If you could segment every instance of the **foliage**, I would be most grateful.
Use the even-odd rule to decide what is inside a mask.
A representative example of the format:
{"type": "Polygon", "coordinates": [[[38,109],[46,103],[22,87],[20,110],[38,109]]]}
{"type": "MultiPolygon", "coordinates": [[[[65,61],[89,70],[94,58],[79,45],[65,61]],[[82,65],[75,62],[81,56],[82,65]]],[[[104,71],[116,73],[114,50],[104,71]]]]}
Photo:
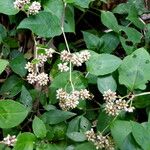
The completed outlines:
{"type": "Polygon", "coordinates": [[[149,14],[148,6],[149,2],[145,0],[123,0],[119,2],[114,0],[37,0],[37,2],[26,0],[1,0],[0,3],[0,133],[1,137],[0,142],[0,149],[7,150],[77,150],[85,149],[90,150],[102,149],[107,150],[150,150],[150,87],[149,83],[150,79],[150,23],[145,19],[149,14]]]}

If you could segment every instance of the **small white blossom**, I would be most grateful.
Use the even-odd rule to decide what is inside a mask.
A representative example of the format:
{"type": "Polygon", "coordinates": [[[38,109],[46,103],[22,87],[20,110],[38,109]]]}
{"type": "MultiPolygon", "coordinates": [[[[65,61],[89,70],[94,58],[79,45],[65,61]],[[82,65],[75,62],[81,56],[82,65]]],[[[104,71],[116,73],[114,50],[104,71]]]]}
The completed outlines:
{"type": "Polygon", "coordinates": [[[115,101],[116,105],[116,106],[119,110],[126,109],[128,107],[128,103],[124,100],[120,99],[115,101]]]}
{"type": "Polygon", "coordinates": [[[39,61],[38,65],[40,66],[40,67],[44,65],[44,62],[48,61],[47,60],[47,56],[44,54],[40,54],[40,56],[39,54],[37,58],[39,61]]]}
{"type": "Polygon", "coordinates": [[[32,63],[28,62],[25,67],[25,69],[29,70],[27,71],[30,72],[34,72],[34,65],[32,63]]]}
{"type": "Polygon", "coordinates": [[[125,111],[130,113],[134,111],[135,107],[131,106],[127,108],[125,108],[125,111]]]}
{"type": "Polygon", "coordinates": [[[56,98],[59,99],[67,99],[68,95],[68,93],[61,88],[57,90],[56,93],[56,98]]]}
{"type": "Polygon", "coordinates": [[[48,85],[47,84],[49,80],[48,75],[49,74],[47,74],[43,72],[39,74],[36,76],[36,79],[39,85],[42,86],[48,85]]]}
{"type": "Polygon", "coordinates": [[[33,84],[37,81],[36,78],[36,74],[34,73],[29,73],[27,77],[27,81],[31,84],[33,84]]]}
{"type": "Polygon", "coordinates": [[[60,71],[61,72],[65,72],[69,71],[69,67],[67,65],[69,64],[67,62],[63,63],[64,64],[60,63],[58,64],[58,68],[60,71]]]}
{"type": "Polygon", "coordinates": [[[105,110],[107,114],[111,116],[115,116],[119,115],[120,110],[117,109],[117,107],[114,102],[107,102],[105,106],[105,110]]]}
{"type": "Polygon", "coordinates": [[[29,8],[28,12],[30,13],[28,14],[34,15],[38,14],[41,9],[41,4],[38,2],[34,1],[29,8]]]}
{"type": "Polygon", "coordinates": [[[60,60],[62,60],[64,62],[65,61],[69,62],[71,60],[72,56],[72,54],[65,50],[61,52],[60,56],[60,60]]]}
{"type": "Polygon", "coordinates": [[[104,92],[103,96],[105,101],[112,101],[116,100],[117,96],[116,97],[116,92],[114,92],[109,89],[108,91],[104,91],[104,92]]]}
{"type": "Polygon", "coordinates": [[[15,135],[11,136],[8,134],[7,137],[4,138],[2,142],[4,144],[10,146],[14,146],[15,142],[16,144],[17,139],[15,135]]]}
{"type": "Polygon", "coordinates": [[[88,61],[91,55],[89,51],[87,50],[83,50],[85,51],[81,51],[80,56],[84,62],[88,61]]]}
{"type": "Polygon", "coordinates": [[[95,142],[96,138],[96,133],[95,135],[94,131],[92,127],[91,130],[86,131],[86,133],[85,134],[88,141],[95,142]]]}
{"type": "Polygon", "coordinates": [[[72,56],[71,60],[72,64],[79,67],[80,65],[81,67],[83,62],[84,62],[82,58],[81,57],[80,53],[74,53],[73,55],[72,53],[72,56]]]}
{"type": "Polygon", "coordinates": [[[18,9],[18,10],[23,8],[25,4],[29,4],[30,2],[30,0],[17,0],[12,4],[14,4],[14,8],[18,9]]]}
{"type": "Polygon", "coordinates": [[[91,95],[89,91],[86,89],[81,89],[80,92],[80,97],[82,100],[86,99],[90,99],[91,95]]]}
{"type": "Polygon", "coordinates": [[[52,56],[55,51],[55,50],[51,48],[49,49],[45,49],[46,54],[48,58],[51,58],[52,56]]]}

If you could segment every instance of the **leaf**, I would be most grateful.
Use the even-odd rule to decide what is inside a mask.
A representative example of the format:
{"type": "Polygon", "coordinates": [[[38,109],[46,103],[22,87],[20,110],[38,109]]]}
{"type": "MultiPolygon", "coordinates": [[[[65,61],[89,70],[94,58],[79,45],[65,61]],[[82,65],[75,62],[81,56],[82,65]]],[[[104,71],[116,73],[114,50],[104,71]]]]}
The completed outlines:
{"type": "Polygon", "coordinates": [[[113,55],[107,54],[98,54],[92,51],[89,52],[91,52],[91,56],[89,60],[86,64],[87,68],[87,71],[92,74],[97,76],[101,75],[105,75],[113,72],[119,67],[122,62],[121,59],[113,55]]]}
{"type": "Polygon", "coordinates": [[[85,132],[91,129],[91,124],[89,120],[83,116],[81,116],[80,121],[80,130],[81,132],[85,132]]]}
{"type": "Polygon", "coordinates": [[[21,22],[17,28],[18,29],[29,29],[34,33],[40,36],[45,37],[53,37],[61,34],[61,30],[60,23],[59,19],[56,16],[49,12],[44,12],[44,11],[34,16],[30,16],[30,17],[25,19],[21,22]]]}
{"type": "Polygon", "coordinates": [[[32,107],[32,99],[31,95],[28,90],[27,90],[25,86],[22,86],[21,94],[20,98],[20,102],[22,102],[30,111],[32,107]]]}
{"type": "Polygon", "coordinates": [[[16,126],[20,124],[26,117],[28,113],[27,109],[21,104],[12,100],[0,100],[0,128],[11,128],[16,126]]]}
{"type": "Polygon", "coordinates": [[[42,138],[46,137],[46,131],[47,133],[46,127],[43,121],[37,117],[35,115],[35,117],[32,124],[33,131],[37,138],[42,138]]]}
{"type": "Polygon", "coordinates": [[[78,132],[69,132],[68,134],[67,132],[67,137],[72,140],[76,142],[82,142],[86,140],[86,137],[84,133],[78,132]]]}
{"type": "Polygon", "coordinates": [[[104,25],[108,28],[114,30],[112,31],[118,32],[119,30],[119,26],[116,18],[112,12],[106,11],[102,11],[101,16],[101,20],[104,25]]]}
{"type": "Polygon", "coordinates": [[[15,75],[13,75],[9,77],[4,83],[1,87],[0,91],[0,95],[2,95],[2,96],[7,98],[11,98],[17,95],[21,90],[23,84],[23,80],[15,75]]]}
{"type": "Polygon", "coordinates": [[[17,142],[16,143],[13,150],[33,150],[34,143],[36,139],[34,135],[34,134],[27,132],[20,134],[17,138],[17,142]]]}
{"type": "Polygon", "coordinates": [[[0,60],[0,74],[4,71],[6,67],[9,63],[7,60],[1,59],[0,60]]]}
{"type": "Polygon", "coordinates": [[[23,55],[20,55],[18,56],[11,61],[10,64],[11,69],[17,74],[21,76],[22,77],[24,77],[26,75],[27,71],[27,69],[25,69],[25,66],[27,62],[23,55]]]}
{"type": "Polygon", "coordinates": [[[99,50],[99,49],[101,46],[103,42],[99,37],[91,33],[83,31],[82,33],[83,33],[84,40],[88,49],[93,50],[99,50]]]}
{"type": "Polygon", "coordinates": [[[136,141],[141,147],[143,150],[149,150],[149,146],[150,136],[150,131],[146,129],[140,124],[136,122],[131,122],[132,128],[132,134],[136,141]]]}
{"type": "Polygon", "coordinates": [[[122,3],[118,5],[113,9],[113,13],[122,14],[128,14],[129,8],[130,7],[128,3],[122,3]]]}
{"type": "Polygon", "coordinates": [[[131,90],[131,91],[135,89],[145,89],[146,87],[146,85],[145,85],[150,78],[149,73],[150,75],[150,56],[148,52],[143,48],[140,48],[135,51],[130,55],[124,58],[123,62],[119,69],[119,80],[120,84],[124,84],[127,88],[131,90]]]}
{"type": "Polygon", "coordinates": [[[61,122],[65,121],[70,118],[76,115],[76,114],[71,112],[58,110],[50,110],[50,111],[43,114],[42,116],[42,120],[48,124],[57,124],[61,122]]]}
{"type": "Polygon", "coordinates": [[[14,15],[18,13],[18,10],[15,9],[13,4],[14,0],[3,0],[5,1],[1,0],[0,3],[0,13],[2,13],[8,15],[14,15]]]}
{"type": "Polygon", "coordinates": [[[102,52],[107,53],[112,53],[115,49],[116,51],[116,49],[118,46],[120,42],[118,37],[115,33],[111,32],[107,33],[105,33],[101,38],[101,39],[103,42],[103,43],[99,51],[102,53],[102,52]]]}
{"type": "Polygon", "coordinates": [[[120,149],[122,148],[122,143],[123,145],[124,141],[128,135],[130,132],[131,134],[132,128],[130,122],[126,121],[116,120],[111,126],[111,133],[115,142],[120,149]]]}
{"type": "MultiPolygon", "coordinates": [[[[49,98],[52,104],[56,103],[59,100],[56,100],[56,90],[60,88],[62,88],[69,92],[72,90],[71,85],[69,81],[69,72],[63,72],[65,73],[60,73],[54,78],[52,83],[49,88],[49,98]]],[[[76,90],[85,89],[87,86],[87,81],[81,73],[82,72],[74,71],[72,73],[72,79],[74,86],[76,90]]]]}
{"type": "Polygon", "coordinates": [[[89,150],[96,150],[96,148],[92,143],[88,142],[84,143],[83,143],[76,146],[74,150],[80,150],[84,149],[89,150]]]}
{"type": "Polygon", "coordinates": [[[101,93],[104,93],[104,91],[108,91],[110,88],[110,90],[115,92],[117,88],[117,86],[116,82],[113,77],[112,75],[108,75],[106,76],[99,76],[97,80],[97,84],[98,88],[101,93]]]}

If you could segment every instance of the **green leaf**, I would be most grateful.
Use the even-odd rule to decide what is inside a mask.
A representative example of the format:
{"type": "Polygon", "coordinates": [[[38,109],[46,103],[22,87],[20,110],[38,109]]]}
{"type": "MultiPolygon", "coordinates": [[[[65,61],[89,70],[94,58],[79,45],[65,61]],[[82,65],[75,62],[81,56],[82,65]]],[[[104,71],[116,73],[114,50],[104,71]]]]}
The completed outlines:
{"type": "Polygon", "coordinates": [[[92,51],[89,52],[91,52],[91,56],[89,60],[86,64],[87,68],[87,71],[92,74],[97,76],[101,75],[105,75],[113,72],[119,67],[122,62],[121,59],[113,55],[107,54],[98,54],[92,51]]]}
{"type": "Polygon", "coordinates": [[[106,33],[100,38],[103,42],[103,43],[99,51],[102,53],[102,52],[106,53],[110,53],[114,51],[114,49],[115,51],[118,46],[120,42],[118,37],[115,33],[111,32],[108,33],[106,33]]]}
{"type": "Polygon", "coordinates": [[[84,150],[82,149],[91,150],[96,150],[96,148],[92,143],[88,142],[84,143],[83,143],[76,146],[74,150],[84,150]]]}
{"type": "Polygon", "coordinates": [[[127,3],[122,3],[118,5],[113,9],[113,13],[122,14],[128,14],[129,8],[129,4],[127,3]]]}
{"type": "Polygon", "coordinates": [[[2,95],[2,96],[7,98],[11,98],[17,95],[21,90],[23,84],[23,80],[15,75],[13,75],[9,77],[4,83],[1,87],[0,91],[0,95],[2,95]]]}
{"type": "Polygon", "coordinates": [[[30,111],[32,107],[32,96],[31,95],[25,86],[22,86],[21,94],[20,98],[20,102],[22,102],[30,111]]]}
{"type": "Polygon", "coordinates": [[[23,55],[20,55],[16,57],[10,62],[10,66],[11,68],[14,72],[22,77],[24,77],[26,75],[27,71],[27,69],[25,69],[25,66],[27,62],[23,55]]]}
{"type": "Polygon", "coordinates": [[[119,30],[119,26],[116,18],[112,12],[106,11],[102,11],[101,16],[101,20],[104,25],[108,28],[114,30],[112,31],[118,32],[119,30]]]}
{"type": "Polygon", "coordinates": [[[86,140],[86,137],[84,133],[78,132],[69,132],[68,134],[67,132],[67,137],[72,140],[76,142],[82,142],[86,140]]]}
{"type": "Polygon", "coordinates": [[[91,124],[89,120],[83,116],[81,116],[80,121],[80,130],[81,132],[85,132],[91,129],[91,124]]]}
{"type": "Polygon", "coordinates": [[[116,82],[113,77],[112,75],[108,75],[106,76],[99,76],[97,80],[97,84],[98,88],[101,93],[104,93],[104,91],[108,91],[110,88],[110,90],[115,92],[117,88],[117,86],[116,82]]]}
{"type": "Polygon", "coordinates": [[[83,33],[84,40],[88,49],[93,50],[97,50],[95,51],[99,50],[100,46],[101,47],[103,41],[97,36],[91,33],[83,31],[82,33],[83,33]]]}
{"type": "Polygon", "coordinates": [[[142,34],[135,29],[130,27],[120,27],[120,34],[121,32],[124,34],[119,36],[121,43],[127,54],[131,54],[135,49],[136,44],[140,43],[142,38],[142,34]]]}
{"type": "Polygon", "coordinates": [[[4,71],[6,67],[9,63],[7,60],[1,59],[0,60],[0,74],[4,71]]]}
{"type": "Polygon", "coordinates": [[[26,117],[28,113],[27,109],[21,104],[12,100],[0,100],[0,128],[11,128],[16,126],[20,124],[26,117]]]}
{"type": "Polygon", "coordinates": [[[18,13],[18,10],[15,9],[13,4],[14,0],[3,0],[5,1],[1,0],[0,3],[0,13],[2,13],[8,15],[16,15],[14,14],[18,13]]]}
{"type": "Polygon", "coordinates": [[[132,134],[137,143],[141,146],[143,150],[149,150],[150,135],[150,131],[145,128],[140,124],[136,122],[131,122],[132,128],[132,134]]]}
{"type": "Polygon", "coordinates": [[[46,137],[46,131],[47,133],[46,127],[43,121],[37,117],[35,115],[35,117],[32,124],[33,131],[37,138],[42,138],[46,137]]]}
{"type": "Polygon", "coordinates": [[[149,73],[150,75],[150,56],[148,52],[143,48],[141,48],[137,50],[130,55],[124,58],[123,62],[119,69],[119,81],[122,85],[123,84],[132,91],[132,90],[137,89],[145,89],[146,87],[146,85],[145,85],[150,78],[149,73]]]}
{"type": "Polygon", "coordinates": [[[21,134],[17,137],[17,141],[15,145],[13,150],[33,150],[34,144],[34,143],[36,139],[34,135],[34,134],[27,132],[21,134]]]}
{"type": "Polygon", "coordinates": [[[45,37],[53,37],[61,34],[61,30],[60,23],[59,19],[53,14],[49,12],[40,12],[40,13],[34,16],[30,16],[30,17],[25,19],[21,22],[17,28],[19,29],[26,28],[24,29],[29,29],[34,33],[40,36],[45,37]]]}
{"type": "Polygon", "coordinates": [[[132,128],[130,123],[131,122],[118,120],[114,122],[111,126],[111,133],[115,142],[120,149],[122,148],[122,143],[123,145],[124,141],[128,135],[130,132],[131,134],[132,128]]]}
{"type": "MultiPolygon", "coordinates": [[[[54,78],[52,83],[49,88],[49,98],[52,104],[56,103],[59,100],[56,100],[56,90],[60,88],[62,88],[69,92],[72,90],[71,85],[69,79],[69,72],[63,72],[65,73],[60,73],[54,78]]],[[[72,79],[74,86],[76,90],[85,89],[87,86],[87,81],[81,73],[77,71],[73,71],[72,74],[72,79]]]]}
{"type": "Polygon", "coordinates": [[[42,116],[42,120],[48,124],[57,124],[61,122],[65,121],[70,118],[76,115],[76,114],[71,112],[58,110],[50,110],[50,111],[43,114],[42,116]]]}

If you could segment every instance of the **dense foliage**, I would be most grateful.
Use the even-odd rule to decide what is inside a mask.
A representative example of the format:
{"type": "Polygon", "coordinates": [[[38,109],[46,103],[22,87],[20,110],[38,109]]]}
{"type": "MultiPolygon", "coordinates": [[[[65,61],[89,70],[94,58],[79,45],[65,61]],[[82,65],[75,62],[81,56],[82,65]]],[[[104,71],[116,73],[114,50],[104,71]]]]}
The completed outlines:
{"type": "Polygon", "coordinates": [[[149,12],[149,4],[148,0],[63,0],[39,0],[35,1],[25,0],[0,0],[0,104],[0,150],[80,150],[84,149],[89,150],[150,150],[150,117],[149,113],[150,105],[150,53],[150,25],[147,19],[150,19],[149,12]]]}

